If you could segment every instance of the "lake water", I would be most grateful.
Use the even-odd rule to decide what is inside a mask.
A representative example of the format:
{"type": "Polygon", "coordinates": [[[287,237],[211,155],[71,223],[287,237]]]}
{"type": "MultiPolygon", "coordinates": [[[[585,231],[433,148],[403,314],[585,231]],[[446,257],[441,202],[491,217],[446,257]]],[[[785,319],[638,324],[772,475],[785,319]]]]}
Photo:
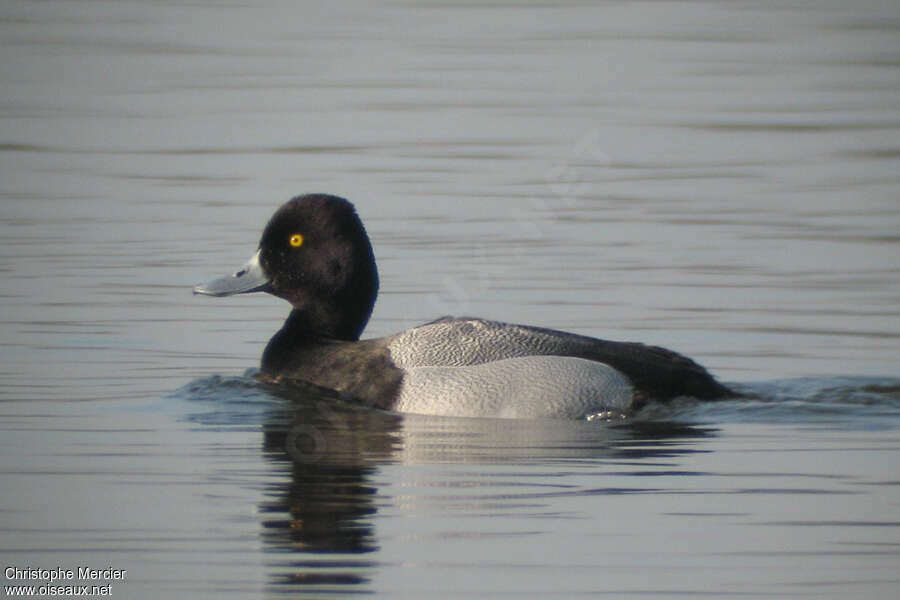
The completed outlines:
{"type": "Polygon", "coordinates": [[[900,588],[900,7],[893,1],[451,3],[4,1],[0,6],[0,494],[0,552],[6,585],[48,585],[51,570],[75,571],[62,585],[107,585],[112,597],[338,597],[361,594],[408,598],[741,597],[894,598],[900,588]],[[287,314],[286,304],[264,294],[224,300],[191,296],[191,285],[234,270],[249,257],[271,212],[292,195],[315,190],[354,200],[374,243],[383,289],[366,336],[385,335],[446,314],[474,315],[662,345],[687,354],[754,398],[706,405],[684,400],[617,422],[504,421],[392,415],[344,407],[313,397],[287,399],[251,378],[265,343],[287,314]],[[126,570],[121,580],[84,579],[78,568],[126,570]]]}

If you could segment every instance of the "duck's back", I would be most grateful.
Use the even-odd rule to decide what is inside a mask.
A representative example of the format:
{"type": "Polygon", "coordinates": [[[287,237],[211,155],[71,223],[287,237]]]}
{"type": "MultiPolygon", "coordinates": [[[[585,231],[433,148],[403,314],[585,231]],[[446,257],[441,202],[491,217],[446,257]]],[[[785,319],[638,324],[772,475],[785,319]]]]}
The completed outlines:
{"type": "Polygon", "coordinates": [[[410,374],[430,373],[443,383],[431,385],[432,390],[458,388],[446,379],[451,373],[460,372],[461,381],[501,381],[522,377],[523,389],[546,387],[548,379],[559,381],[561,389],[569,389],[573,379],[577,385],[584,378],[591,379],[614,396],[613,408],[619,407],[625,394],[630,398],[625,408],[632,408],[649,400],[667,400],[681,395],[707,399],[729,396],[731,392],[712,378],[705,369],[690,359],[666,349],[634,343],[612,342],[549,329],[470,318],[445,318],[388,337],[387,346],[394,364],[410,374]],[[456,371],[452,368],[478,366],[476,370],[456,371]],[[513,361],[528,357],[546,357],[540,360],[513,361]],[[581,359],[555,361],[551,358],[581,359]],[[440,371],[428,371],[435,368],[444,368],[440,371]]]}

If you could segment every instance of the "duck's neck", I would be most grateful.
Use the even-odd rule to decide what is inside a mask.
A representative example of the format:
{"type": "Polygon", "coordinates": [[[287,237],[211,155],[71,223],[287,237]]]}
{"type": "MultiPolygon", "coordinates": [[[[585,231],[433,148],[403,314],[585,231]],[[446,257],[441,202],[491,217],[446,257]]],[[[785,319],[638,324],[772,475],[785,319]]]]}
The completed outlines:
{"type": "Polygon", "coordinates": [[[349,324],[327,314],[313,314],[308,310],[293,309],[280,330],[273,336],[267,345],[262,358],[262,370],[269,372],[278,372],[284,367],[285,363],[295,358],[305,348],[312,348],[319,344],[335,341],[353,342],[358,340],[365,323],[360,324],[356,323],[349,324]]]}

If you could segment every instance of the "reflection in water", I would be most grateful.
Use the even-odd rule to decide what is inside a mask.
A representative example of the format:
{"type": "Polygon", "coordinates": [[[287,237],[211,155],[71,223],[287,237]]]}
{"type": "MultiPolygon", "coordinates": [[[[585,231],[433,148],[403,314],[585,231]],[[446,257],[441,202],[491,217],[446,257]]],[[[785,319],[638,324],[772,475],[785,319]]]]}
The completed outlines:
{"type": "Polygon", "coordinates": [[[404,419],[402,444],[396,456],[405,464],[429,463],[478,464],[538,464],[549,459],[615,459],[630,458],[644,459],[685,453],[689,451],[680,445],[678,440],[702,438],[714,434],[714,429],[669,422],[642,422],[617,420],[613,423],[559,420],[521,420],[454,418],[413,415],[406,415],[404,419]]]}
{"type": "MultiPolygon", "coordinates": [[[[380,502],[388,502],[389,491],[381,492],[375,480],[379,467],[391,464],[495,464],[544,465],[548,459],[603,459],[615,463],[676,456],[695,451],[684,442],[714,435],[715,429],[676,423],[654,422],[617,422],[613,424],[581,421],[453,418],[385,413],[338,403],[329,398],[281,388],[276,393],[290,396],[289,402],[267,411],[263,447],[266,458],[284,466],[290,478],[270,485],[259,511],[264,515],[262,535],[267,551],[285,556],[269,564],[275,573],[271,581],[278,586],[324,587],[329,591],[368,583],[377,562],[356,557],[379,550],[373,521],[380,502]]],[[[609,489],[571,490],[575,494],[640,492],[645,490],[609,489]]],[[[678,468],[668,463],[662,474],[674,474],[678,468]]],[[[543,496],[544,491],[524,494],[533,501],[543,496]]],[[[497,499],[483,498],[491,506],[497,499]]]]}
{"type": "MultiPolygon", "coordinates": [[[[249,530],[262,541],[265,578],[271,593],[383,593],[387,582],[412,577],[450,577],[461,568],[479,570],[491,560],[520,577],[519,587],[541,584],[540,573],[520,570],[531,563],[530,555],[497,559],[495,543],[514,555],[520,548],[544,548],[545,538],[524,543],[525,537],[550,535],[554,552],[540,559],[565,572],[576,589],[591,589],[594,579],[569,573],[569,565],[592,553],[591,564],[631,586],[647,586],[618,553],[623,543],[633,557],[655,552],[658,527],[681,527],[672,518],[717,520],[752,537],[767,523],[808,527],[808,522],[854,523],[850,541],[869,544],[877,552],[882,529],[864,512],[854,522],[837,503],[805,503],[797,498],[871,493],[895,485],[888,453],[897,446],[889,429],[900,414],[900,380],[893,378],[812,378],[741,384],[747,398],[708,403],[687,400],[652,406],[628,420],[596,421],[481,419],[392,414],[348,405],[320,393],[260,384],[250,371],[243,377],[209,377],[193,381],[174,395],[190,403],[188,421],[203,431],[250,433],[250,454],[258,453],[256,431],[263,431],[262,459],[269,464],[261,479],[253,473],[249,485],[263,492],[249,500],[262,516],[249,530]],[[870,443],[874,429],[887,428],[882,447],[867,448],[869,475],[860,480],[857,467],[820,474],[822,452],[853,452],[852,429],[863,428],[870,443]],[[770,510],[760,522],[755,508],[761,496],[776,504],[789,497],[782,510],[770,510]],[[820,438],[829,427],[837,432],[833,444],[810,444],[808,435],[820,438]],[[745,423],[764,424],[739,438],[735,427],[745,423]],[[801,424],[785,436],[784,422],[801,424]],[[473,554],[467,550],[477,539],[480,550],[473,554]],[[625,515],[620,522],[604,515],[625,515]]],[[[652,555],[675,572],[687,562],[707,560],[706,543],[733,550],[733,536],[717,537],[706,529],[690,527],[682,535],[687,551],[652,555]]],[[[835,546],[814,555],[826,564],[846,548],[835,546]]],[[[802,535],[793,550],[811,553],[802,535]]],[[[758,546],[737,546],[754,558],[758,546]]]]}
{"type": "Polygon", "coordinates": [[[274,462],[286,464],[290,480],[271,485],[259,510],[264,515],[262,536],[269,552],[291,554],[290,558],[274,562],[276,584],[323,585],[354,585],[367,582],[367,578],[358,572],[374,566],[371,561],[347,559],[324,560],[314,559],[315,555],[353,555],[369,553],[378,549],[370,518],[375,512],[376,488],[369,479],[379,462],[388,459],[394,449],[400,416],[336,404],[330,399],[311,396],[295,397],[292,403],[271,412],[265,422],[263,447],[266,457],[274,462]]]}

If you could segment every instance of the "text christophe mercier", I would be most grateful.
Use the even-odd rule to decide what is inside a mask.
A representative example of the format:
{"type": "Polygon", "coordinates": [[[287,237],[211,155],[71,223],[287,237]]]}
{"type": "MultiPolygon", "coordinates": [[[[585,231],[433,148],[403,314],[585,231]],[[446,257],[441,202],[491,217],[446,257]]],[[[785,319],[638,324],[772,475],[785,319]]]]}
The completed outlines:
{"type": "Polygon", "coordinates": [[[35,592],[41,595],[90,595],[107,596],[111,595],[111,582],[123,582],[126,578],[127,570],[108,567],[104,569],[97,569],[86,567],[80,567],[76,569],[56,568],[48,569],[27,567],[23,568],[9,566],[4,569],[4,574],[7,580],[23,583],[40,583],[40,589],[35,588],[35,592]],[[79,584],[87,581],[90,585],[76,585],[76,580],[79,584]],[[96,585],[102,582],[106,585],[96,585]]]}

